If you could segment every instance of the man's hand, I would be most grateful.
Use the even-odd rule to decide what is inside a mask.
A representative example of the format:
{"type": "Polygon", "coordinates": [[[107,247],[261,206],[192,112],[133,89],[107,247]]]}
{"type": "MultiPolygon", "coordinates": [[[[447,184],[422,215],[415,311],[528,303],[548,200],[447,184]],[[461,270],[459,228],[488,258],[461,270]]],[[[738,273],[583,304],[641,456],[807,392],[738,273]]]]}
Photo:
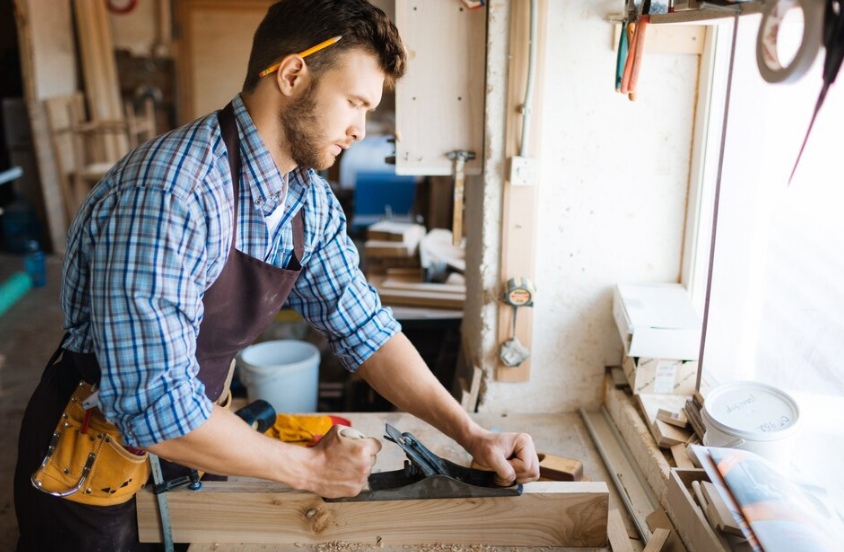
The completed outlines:
{"type": "Polygon", "coordinates": [[[372,438],[367,438],[355,430],[334,425],[329,432],[311,449],[312,459],[306,465],[301,467],[303,471],[301,480],[293,487],[313,492],[325,498],[340,498],[357,496],[364,488],[376,460],[376,456],[382,447],[379,440],[372,438]]]}
{"type": "Polygon", "coordinates": [[[539,460],[531,436],[525,433],[497,433],[485,431],[480,438],[476,439],[467,450],[473,457],[476,464],[488,467],[496,472],[497,478],[503,485],[510,485],[514,483],[525,483],[537,480],[539,476],[539,460]]]}

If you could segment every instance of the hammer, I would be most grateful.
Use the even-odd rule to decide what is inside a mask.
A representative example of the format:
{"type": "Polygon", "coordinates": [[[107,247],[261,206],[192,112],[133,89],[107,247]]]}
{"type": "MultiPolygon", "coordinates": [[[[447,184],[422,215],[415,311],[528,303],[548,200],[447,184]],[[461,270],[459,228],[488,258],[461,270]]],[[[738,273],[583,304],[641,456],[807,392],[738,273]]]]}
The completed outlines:
{"type": "Polygon", "coordinates": [[[472,160],[476,157],[474,152],[463,150],[455,150],[447,153],[448,158],[454,162],[454,167],[453,218],[452,230],[453,236],[453,245],[459,245],[462,239],[463,229],[463,211],[464,183],[465,177],[464,170],[465,162],[472,160]]]}

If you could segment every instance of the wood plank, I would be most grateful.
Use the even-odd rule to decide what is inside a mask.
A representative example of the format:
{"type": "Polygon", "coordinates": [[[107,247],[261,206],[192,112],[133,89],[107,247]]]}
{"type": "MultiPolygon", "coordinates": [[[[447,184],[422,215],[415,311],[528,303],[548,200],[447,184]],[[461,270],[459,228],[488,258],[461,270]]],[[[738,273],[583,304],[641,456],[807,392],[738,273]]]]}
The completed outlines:
{"type": "Polygon", "coordinates": [[[224,106],[241,88],[245,76],[254,33],[273,0],[181,0],[173,4],[175,28],[179,31],[177,47],[177,84],[178,96],[177,123],[183,124],[224,106]]]}
{"type": "Polygon", "coordinates": [[[688,455],[686,451],[686,444],[677,444],[670,447],[671,452],[677,468],[686,469],[691,469],[695,467],[688,455]]]}
{"type": "Polygon", "coordinates": [[[627,531],[620,513],[616,508],[609,511],[608,526],[608,535],[610,544],[613,552],[633,552],[633,547],[629,537],[627,531]]]}
{"type": "MultiPolygon", "coordinates": [[[[91,121],[125,122],[119,87],[112,35],[105,4],[97,0],[75,0],[73,3],[78,36],[86,95],[91,121]]],[[[105,133],[100,136],[104,158],[99,161],[116,161],[128,152],[128,136],[123,133],[105,133]]]]}
{"type": "Polygon", "coordinates": [[[66,238],[69,221],[66,215],[61,187],[60,174],[53,152],[43,99],[52,96],[72,93],[77,87],[75,58],[76,52],[73,34],[71,8],[69,2],[40,2],[33,0],[14,0],[14,9],[20,56],[23,90],[31,127],[34,151],[37,161],[40,187],[39,194],[44,204],[44,215],[49,236],[49,245],[55,253],[63,253],[66,248],[66,238]]]}
{"type": "MultiPolygon", "coordinates": [[[[521,141],[522,116],[520,107],[523,103],[527,76],[529,42],[529,2],[512,2],[510,17],[511,21],[510,57],[507,106],[505,156],[508,161],[515,155],[531,156],[538,164],[541,141],[543,90],[541,70],[536,77],[531,109],[532,113],[528,151],[522,152],[521,141]]],[[[516,186],[508,181],[503,188],[503,193],[500,278],[502,292],[508,279],[514,277],[525,277],[535,281],[535,251],[537,224],[539,182],[529,185],[516,186]]],[[[538,28],[535,42],[537,46],[536,67],[542,67],[545,60],[545,52],[548,34],[548,0],[539,0],[537,11],[538,28]]],[[[499,360],[496,372],[496,379],[501,382],[524,382],[530,379],[531,358],[514,367],[507,366],[499,360]]],[[[533,308],[520,308],[515,336],[526,348],[531,349],[533,321],[533,308]]],[[[512,308],[499,300],[497,342],[499,346],[512,337],[512,308]]]]}
{"type": "Polygon", "coordinates": [[[711,509],[716,522],[716,529],[720,531],[744,537],[744,534],[718,490],[712,482],[704,481],[700,484],[704,496],[708,503],[707,509],[711,509]]]}
{"type": "Polygon", "coordinates": [[[670,531],[671,533],[663,548],[663,552],[687,552],[686,547],[664,509],[657,507],[646,519],[648,527],[652,532],[659,528],[663,528],[670,531]]]}
{"type": "Polygon", "coordinates": [[[445,294],[458,295],[465,298],[466,290],[465,285],[447,284],[424,282],[409,282],[395,279],[389,276],[383,280],[380,286],[381,288],[388,289],[430,292],[445,294]]]}
{"type": "Polygon", "coordinates": [[[688,425],[688,420],[682,409],[678,410],[675,410],[659,408],[656,415],[657,419],[680,428],[686,428],[688,425]]]}
{"type": "MultiPolygon", "coordinates": [[[[313,544],[340,541],[373,545],[411,545],[447,543],[471,545],[600,547],[607,543],[608,488],[604,482],[536,482],[525,485],[523,496],[474,499],[440,499],[399,501],[325,502],[318,496],[279,484],[256,480],[241,480],[229,482],[207,482],[199,492],[182,488],[167,493],[174,538],[177,542],[233,543],[242,542],[284,544],[313,544]]],[[[139,533],[141,542],[161,542],[160,523],[155,495],[148,487],[137,495],[139,533]]]]}
{"type": "Polygon", "coordinates": [[[652,432],[657,444],[661,448],[670,448],[675,445],[687,443],[691,437],[690,433],[675,426],[666,423],[660,420],[655,420],[651,426],[652,432]]]}
{"type": "Polygon", "coordinates": [[[653,533],[651,538],[648,542],[643,552],[658,552],[662,550],[671,533],[670,531],[664,528],[657,528],[653,533]]]}

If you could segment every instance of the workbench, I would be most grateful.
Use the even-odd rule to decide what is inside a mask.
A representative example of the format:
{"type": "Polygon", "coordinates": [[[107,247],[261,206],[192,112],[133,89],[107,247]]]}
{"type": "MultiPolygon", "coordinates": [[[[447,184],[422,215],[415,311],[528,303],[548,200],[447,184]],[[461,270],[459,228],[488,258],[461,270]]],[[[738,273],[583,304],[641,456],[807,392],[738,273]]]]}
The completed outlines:
{"type": "MultiPolygon", "coordinates": [[[[362,508],[362,504],[380,504],[381,515],[401,518],[396,505],[402,502],[431,503],[430,507],[446,508],[459,522],[462,541],[457,545],[446,536],[441,538],[414,527],[410,519],[398,526],[407,528],[397,543],[394,535],[382,537],[374,535],[360,539],[359,530],[348,530],[349,537],[326,541],[324,534],[314,541],[314,523],[304,520],[313,509],[301,512],[303,522],[290,525],[290,532],[305,536],[299,542],[279,543],[248,523],[235,528],[243,542],[233,539],[231,532],[219,532],[226,516],[251,507],[254,516],[269,516],[285,502],[295,501],[294,496],[299,492],[277,484],[245,478],[233,478],[224,483],[206,483],[206,488],[195,493],[182,489],[168,493],[173,521],[175,541],[191,540],[190,552],[216,552],[264,550],[328,551],[333,550],[376,550],[381,552],[419,550],[480,550],[489,551],[508,549],[515,543],[489,543],[479,536],[477,544],[468,545],[465,539],[484,534],[484,526],[495,513],[495,506],[466,499],[355,503],[342,503],[347,507],[362,508]],[[278,498],[264,508],[259,504],[243,504],[244,497],[251,501],[250,487],[262,493],[269,486],[289,492],[290,501],[278,498]],[[180,539],[179,498],[192,496],[195,505],[191,507],[189,523],[194,526],[192,539],[180,539]],[[200,497],[207,488],[212,493],[215,485],[230,489],[239,486],[247,491],[215,506],[212,500],[205,500],[200,497]],[[407,544],[407,534],[420,536],[420,545],[407,544]],[[460,500],[472,503],[458,507],[460,500]],[[250,545],[250,535],[258,535],[255,539],[250,545]]],[[[588,525],[593,534],[596,520],[605,531],[607,500],[594,501],[599,495],[609,493],[609,508],[623,510],[613,488],[604,482],[611,481],[580,416],[575,414],[472,414],[473,418],[484,427],[496,431],[525,431],[531,434],[539,452],[578,459],[583,463],[584,475],[582,483],[538,482],[526,485],[526,494],[521,497],[485,499],[481,501],[506,501],[507,515],[529,525],[543,515],[544,507],[536,511],[520,507],[529,489],[539,492],[547,488],[577,489],[576,495],[586,498],[582,506],[572,508],[576,519],[554,519],[554,525],[588,525]]],[[[387,423],[404,432],[409,432],[436,454],[455,463],[468,466],[472,458],[459,445],[417,418],[401,412],[341,413],[354,427],[367,435],[380,437],[383,447],[373,471],[401,470],[406,456],[398,446],[382,438],[387,423]]],[[[143,541],[145,526],[147,534],[159,527],[150,512],[157,512],[151,492],[145,489],[139,497],[139,522],[143,541]]],[[[377,523],[378,515],[356,520],[357,528],[365,528],[371,520],[377,523]]],[[[333,519],[334,526],[353,525],[347,520],[333,519]]],[[[607,550],[599,545],[575,550],[607,550]]],[[[547,550],[549,546],[543,545],[534,548],[547,550]]]]}

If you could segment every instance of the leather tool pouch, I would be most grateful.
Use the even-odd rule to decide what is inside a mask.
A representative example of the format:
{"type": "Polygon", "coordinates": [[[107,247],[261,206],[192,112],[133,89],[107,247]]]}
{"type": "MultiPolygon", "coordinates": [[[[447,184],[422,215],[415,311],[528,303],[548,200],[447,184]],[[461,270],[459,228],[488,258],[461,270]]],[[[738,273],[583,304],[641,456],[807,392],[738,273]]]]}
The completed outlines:
{"type": "Polygon", "coordinates": [[[116,426],[107,420],[96,406],[85,410],[83,403],[93,393],[94,387],[82,380],[77,386],[66,407],[51,438],[46,455],[37,471],[31,477],[32,484],[38,489],[52,495],[88,505],[109,506],[123,503],[131,499],[139,489],[145,485],[150,475],[149,453],[136,454],[123,447],[121,434],[116,426]]]}

